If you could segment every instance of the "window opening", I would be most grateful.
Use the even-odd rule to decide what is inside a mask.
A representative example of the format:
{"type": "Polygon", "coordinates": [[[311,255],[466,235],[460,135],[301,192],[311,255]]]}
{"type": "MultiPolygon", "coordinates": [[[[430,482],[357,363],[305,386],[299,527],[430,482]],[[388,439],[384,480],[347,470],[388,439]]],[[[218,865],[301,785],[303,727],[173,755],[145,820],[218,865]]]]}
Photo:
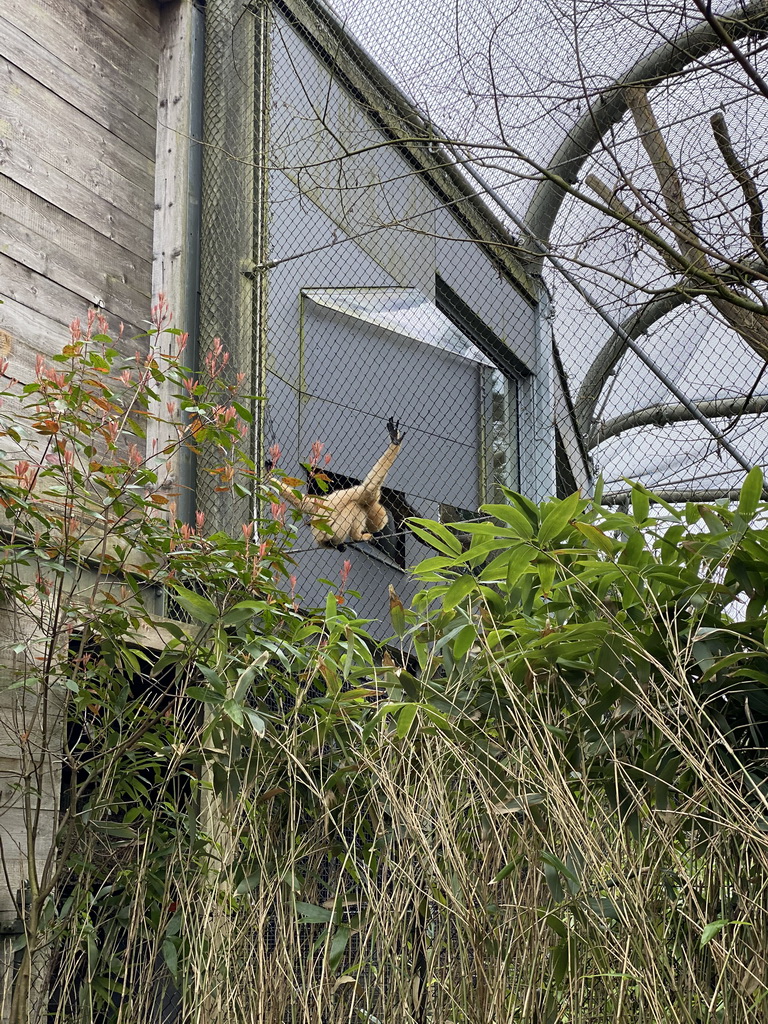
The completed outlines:
{"type": "Polygon", "coordinates": [[[483,446],[482,491],[486,501],[500,501],[504,498],[500,489],[502,485],[513,490],[519,489],[519,456],[518,381],[531,375],[527,368],[472,310],[440,277],[436,275],[436,306],[463,333],[473,346],[486,356],[486,365],[481,366],[481,418],[485,436],[483,446]]]}

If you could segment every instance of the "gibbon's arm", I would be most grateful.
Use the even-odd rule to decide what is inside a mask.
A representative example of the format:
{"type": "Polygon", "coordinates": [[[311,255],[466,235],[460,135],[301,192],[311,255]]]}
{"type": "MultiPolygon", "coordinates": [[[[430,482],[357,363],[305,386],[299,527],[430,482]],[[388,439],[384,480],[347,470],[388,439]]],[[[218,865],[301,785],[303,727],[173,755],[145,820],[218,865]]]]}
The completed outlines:
{"type": "Polygon", "coordinates": [[[399,422],[390,417],[387,423],[387,428],[391,438],[391,442],[384,454],[380,457],[371,469],[362,483],[353,489],[357,500],[362,504],[378,501],[380,497],[381,488],[399,452],[404,435],[399,432],[399,422]]]}
{"type": "Polygon", "coordinates": [[[322,498],[308,495],[297,495],[295,491],[285,485],[282,481],[278,480],[276,483],[279,491],[284,500],[304,514],[311,515],[317,514],[321,507],[322,498]]]}

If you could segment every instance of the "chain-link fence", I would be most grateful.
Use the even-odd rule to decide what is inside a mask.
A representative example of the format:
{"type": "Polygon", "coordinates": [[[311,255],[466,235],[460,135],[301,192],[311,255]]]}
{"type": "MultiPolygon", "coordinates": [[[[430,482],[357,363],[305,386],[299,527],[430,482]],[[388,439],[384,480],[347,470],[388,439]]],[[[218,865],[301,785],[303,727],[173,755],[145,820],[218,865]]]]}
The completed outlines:
{"type": "MultiPolygon", "coordinates": [[[[522,264],[518,238],[486,204],[448,151],[436,143],[430,124],[321,5],[291,0],[240,10],[226,0],[208,4],[201,338],[219,336],[234,355],[233,372],[245,372],[260,397],[253,452],[259,466],[268,458],[303,492],[317,497],[361,484],[391,443],[390,417],[404,437],[380,491],[387,522],[370,515],[363,531],[373,538],[320,546],[307,525],[299,525],[294,547],[296,592],[307,605],[323,600],[329,578],[361,592],[363,614],[386,620],[389,585],[405,600],[410,595],[406,569],[432,552],[406,524],[412,516],[449,522],[477,518],[480,504],[501,498],[501,484],[537,498],[573,489],[584,477],[565,394],[560,368],[553,357],[547,292],[522,264]]],[[[199,467],[198,503],[211,527],[239,528],[235,522],[199,467]]],[[[276,494],[273,513],[290,523],[295,500],[276,494]]]]}
{"type": "MultiPolygon", "coordinates": [[[[712,499],[733,494],[749,465],[765,461],[766,249],[762,223],[764,55],[768,5],[762,0],[743,5],[718,28],[708,7],[584,4],[575,21],[560,4],[522,6],[513,20],[487,1],[455,9],[439,3],[410,7],[346,0],[342,23],[320,2],[285,0],[243,8],[224,0],[208,4],[202,338],[220,334],[263,401],[253,447],[258,464],[279,447],[279,468],[310,490],[347,488],[361,482],[389,443],[387,420],[394,415],[406,437],[382,490],[388,524],[371,542],[359,542],[343,552],[322,550],[303,527],[295,542],[297,590],[311,604],[350,559],[349,585],[366,592],[374,617],[385,612],[387,584],[404,587],[403,570],[428,552],[404,523],[412,515],[448,520],[472,517],[506,485],[538,499],[583,486],[603,474],[606,495],[620,501],[631,477],[674,500],[712,499]],[[356,31],[388,73],[355,41],[356,31]],[[540,242],[560,263],[541,258],[540,242]],[[393,83],[403,81],[419,106],[393,83]]],[[[217,524],[225,517],[203,475],[198,478],[199,504],[217,524]]]]}
{"type": "Polygon", "coordinates": [[[590,295],[587,299],[550,266],[545,273],[554,298],[555,335],[583,441],[610,494],[627,494],[627,476],[679,500],[725,498],[738,486],[746,465],[765,462],[766,254],[763,224],[765,146],[767,4],[761,0],[737,3],[565,2],[504,4],[489,0],[471,0],[456,7],[432,0],[408,7],[392,1],[341,0],[336,4],[347,25],[432,116],[538,240],[550,246],[590,295]]]}

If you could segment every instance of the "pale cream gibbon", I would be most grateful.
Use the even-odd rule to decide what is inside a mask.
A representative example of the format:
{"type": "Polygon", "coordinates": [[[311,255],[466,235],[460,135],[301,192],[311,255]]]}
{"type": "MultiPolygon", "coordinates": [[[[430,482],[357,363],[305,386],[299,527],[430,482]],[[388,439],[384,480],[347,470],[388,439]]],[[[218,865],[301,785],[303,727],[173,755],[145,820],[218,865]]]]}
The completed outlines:
{"type": "Polygon", "coordinates": [[[388,514],[381,502],[381,488],[399,452],[404,435],[399,432],[399,422],[390,417],[387,423],[391,443],[360,484],[321,495],[299,495],[280,481],[278,486],[284,499],[303,513],[310,516],[310,526],[318,546],[343,551],[346,543],[371,540],[373,535],[384,529],[388,521],[388,514]]]}

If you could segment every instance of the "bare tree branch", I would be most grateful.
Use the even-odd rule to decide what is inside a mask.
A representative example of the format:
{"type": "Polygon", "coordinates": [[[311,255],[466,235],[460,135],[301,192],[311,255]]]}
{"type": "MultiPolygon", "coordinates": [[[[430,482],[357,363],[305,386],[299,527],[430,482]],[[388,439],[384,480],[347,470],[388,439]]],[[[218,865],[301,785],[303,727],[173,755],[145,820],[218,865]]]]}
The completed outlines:
{"type": "Polygon", "coordinates": [[[661,255],[667,267],[674,273],[679,273],[685,269],[685,265],[670,252],[669,248],[648,222],[640,220],[634,213],[615,193],[610,187],[593,174],[588,174],[585,179],[585,184],[609,207],[616,217],[643,236],[661,255]]]}
{"type": "Polygon", "coordinates": [[[741,188],[750,211],[749,228],[750,237],[753,246],[762,260],[768,263],[768,256],[763,225],[764,210],[762,201],[754,179],[748,170],[735,153],[724,116],[721,112],[717,112],[710,119],[715,141],[729,170],[741,188]]]}
{"type": "Polygon", "coordinates": [[[682,185],[678,171],[672,159],[654,114],[645,89],[641,86],[633,86],[625,90],[625,95],[643,146],[652,164],[680,251],[691,267],[708,267],[709,263],[701,247],[701,243],[686,205],[682,185]]]}

